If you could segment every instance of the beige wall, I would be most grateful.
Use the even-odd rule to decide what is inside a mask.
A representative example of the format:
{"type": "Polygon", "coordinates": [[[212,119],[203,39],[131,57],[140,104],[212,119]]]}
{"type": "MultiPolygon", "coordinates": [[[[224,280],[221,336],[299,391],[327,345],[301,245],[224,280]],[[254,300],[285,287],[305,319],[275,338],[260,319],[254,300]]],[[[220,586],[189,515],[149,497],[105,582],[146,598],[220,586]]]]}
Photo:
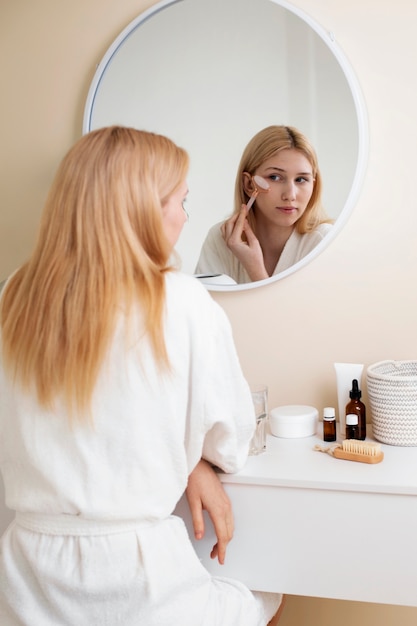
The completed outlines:
{"type": "MultiPolygon", "coordinates": [[[[321,408],[336,401],[333,361],[374,362],[384,358],[409,359],[417,357],[417,292],[415,284],[417,261],[417,204],[415,195],[417,130],[416,41],[417,4],[406,0],[397,0],[396,4],[374,0],[299,0],[297,5],[333,33],[356,72],[366,100],[370,127],[370,155],[365,184],[354,212],[342,232],[316,260],[296,274],[267,287],[235,294],[219,293],[214,295],[230,316],[245,373],[249,379],[265,381],[270,386],[271,406],[282,403],[309,403],[321,408]]],[[[2,96],[0,100],[0,180],[0,281],[26,258],[32,245],[42,203],[59,158],[80,135],[84,103],[95,66],[120,30],[143,10],[154,3],[150,0],[73,0],[69,2],[38,0],[32,2],[0,0],[0,50],[2,62],[2,96]]],[[[331,624],[365,626],[416,625],[417,609],[290,597],[281,626],[326,626],[331,624]]],[[[335,548],[344,557],[338,529],[322,529],[326,534],[334,532],[335,548]]],[[[331,568],[332,553],[323,553],[331,568]]]]}

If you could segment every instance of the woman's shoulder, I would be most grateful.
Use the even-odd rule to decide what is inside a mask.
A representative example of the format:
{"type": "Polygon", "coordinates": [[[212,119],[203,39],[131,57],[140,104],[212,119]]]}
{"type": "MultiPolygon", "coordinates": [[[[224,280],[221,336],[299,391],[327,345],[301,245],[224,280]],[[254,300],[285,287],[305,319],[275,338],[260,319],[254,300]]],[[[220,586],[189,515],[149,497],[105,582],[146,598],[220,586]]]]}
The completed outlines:
{"type": "Polygon", "coordinates": [[[198,304],[207,304],[213,301],[206,288],[202,285],[198,279],[193,276],[177,270],[175,270],[166,274],[166,281],[167,299],[171,298],[177,301],[182,301],[186,307],[190,306],[194,302],[198,304]]]}
{"type": "Polygon", "coordinates": [[[216,242],[220,241],[223,242],[223,237],[221,231],[221,226],[223,225],[224,221],[223,219],[223,221],[212,224],[207,232],[204,242],[206,244],[209,242],[216,242]]]}
{"type": "Polygon", "coordinates": [[[331,231],[333,227],[333,223],[325,222],[320,224],[319,224],[313,232],[314,232],[319,236],[324,237],[331,231]]]}
{"type": "Polygon", "coordinates": [[[298,241],[299,245],[307,246],[310,245],[316,245],[327,236],[334,226],[330,223],[325,222],[318,225],[312,230],[306,233],[301,234],[294,230],[293,232],[294,238],[298,241]]]}
{"type": "Polygon", "coordinates": [[[227,218],[226,218],[223,220],[215,223],[209,228],[208,233],[214,234],[220,232],[222,226],[227,218]]]}
{"type": "Polygon", "coordinates": [[[210,319],[221,317],[225,317],[224,311],[220,306],[212,297],[204,285],[196,277],[177,271],[166,274],[166,287],[167,303],[170,310],[188,318],[193,318],[203,320],[203,318],[210,319]]]}

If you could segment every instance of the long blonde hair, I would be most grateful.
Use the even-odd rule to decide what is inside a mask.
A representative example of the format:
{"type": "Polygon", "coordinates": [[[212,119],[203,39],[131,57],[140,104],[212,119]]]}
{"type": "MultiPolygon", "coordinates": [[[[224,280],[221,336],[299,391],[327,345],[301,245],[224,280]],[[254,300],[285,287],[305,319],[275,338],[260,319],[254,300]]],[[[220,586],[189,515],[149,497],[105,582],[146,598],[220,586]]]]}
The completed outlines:
{"type": "MultiPolygon", "coordinates": [[[[238,168],[235,184],[235,200],[234,213],[239,213],[242,205],[248,203],[249,197],[244,190],[243,179],[243,171],[253,175],[259,167],[268,159],[284,149],[294,149],[299,151],[307,158],[311,165],[313,174],[314,182],[313,192],[305,211],[301,217],[296,223],[295,228],[301,234],[310,232],[322,223],[331,223],[323,208],[321,199],[322,189],[322,179],[315,150],[308,140],[300,131],[293,127],[280,125],[274,125],[265,128],[258,132],[248,143],[242,155],[238,168]]],[[[255,213],[251,211],[247,217],[256,232],[255,213]]]]}
{"type": "Polygon", "coordinates": [[[188,154],[166,137],[130,128],[115,126],[94,131],[81,138],[65,156],[57,172],[44,207],[37,243],[29,261],[12,276],[7,285],[1,301],[0,318],[3,357],[6,369],[26,389],[35,389],[40,404],[50,409],[59,394],[71,411],[88,409],[96,379],[114,331],[118,307],[126,305],[127,312],[137,299],[142,303],[145,325],[155,357],[161,366],[169,366],[162,329],[165,298],[164,274],[172,269],[168,262],[172,251],[163,231],[162,208],[169,197],[186,178],[189,164],[188,154]]]}

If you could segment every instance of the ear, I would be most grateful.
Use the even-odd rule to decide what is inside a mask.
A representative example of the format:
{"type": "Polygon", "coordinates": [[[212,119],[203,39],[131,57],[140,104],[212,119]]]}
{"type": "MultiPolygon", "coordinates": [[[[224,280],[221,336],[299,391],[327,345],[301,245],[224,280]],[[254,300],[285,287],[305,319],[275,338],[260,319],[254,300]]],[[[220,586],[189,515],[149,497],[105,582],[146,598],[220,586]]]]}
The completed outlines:
{"type": "Polygon", "coordinates": [[[242,179],[243,189],[247,196],[251,196],[251,195],[254,191],[256,187],[253,181],[253,179],[251,175],[247,172],[243,172],[242,175],[242,179]]]}

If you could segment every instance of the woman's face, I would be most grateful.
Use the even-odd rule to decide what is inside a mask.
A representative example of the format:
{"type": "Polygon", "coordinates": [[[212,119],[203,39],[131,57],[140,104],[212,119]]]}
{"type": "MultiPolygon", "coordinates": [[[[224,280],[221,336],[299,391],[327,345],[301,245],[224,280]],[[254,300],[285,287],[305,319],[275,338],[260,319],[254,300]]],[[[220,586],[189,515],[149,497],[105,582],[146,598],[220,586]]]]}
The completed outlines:
{"type": "Polygon", "coordinates": [[[188,191],[188,187],[186,181],[183,181],[177,189],[168,199],[162,208],[163,214],[163,225],[166,236],[173,249],[176,244],[181,233],[183,227],[188,218],[184,208],[184,204],[188,191]]]}
{"type": "MultiPolygon", "coordinates": [[[[268,183],[270,188],[268,192],[259,194],[256,199],[255,208],[256,218],[281,227],[292,227],[298,221],[305,211],[313,192],[314,180],[312,167],[306,156],[301,152],[295,149],[284,149],[268,159],[256,170],[255,174],[263,177],[268,183]]],[[[244,174],[245,191],[250,195],[250,178],[248,174],[244,174]],[[248,184],[249,191],[245,190],[248,184]]]]}

